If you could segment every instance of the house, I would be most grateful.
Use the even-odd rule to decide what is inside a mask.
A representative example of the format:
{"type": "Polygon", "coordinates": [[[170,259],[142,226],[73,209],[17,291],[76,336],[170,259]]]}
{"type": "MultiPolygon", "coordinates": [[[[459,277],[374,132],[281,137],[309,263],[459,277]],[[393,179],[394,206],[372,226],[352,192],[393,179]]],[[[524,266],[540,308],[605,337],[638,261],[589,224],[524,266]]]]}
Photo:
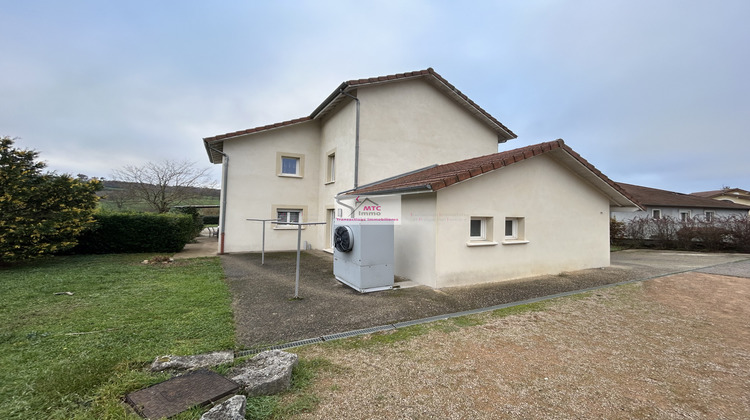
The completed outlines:
{"type": "MultiPolygon", "coordinates": [[[[615,184],[560,140],[498,153],[498,145],[517,137],[509,129],[430,68],[421,71],[343,82],[310,115],[279,123],[203,138],[210,162],[223,165],[220,253],[260,251],[264,225],[247,219],[271,219],[289,222],[329,222],[324,226],[306,226],[301,239],[312,249],[332,248],[332,230],[338,200],[356,195],[400,197],[402,219],[394,232],[396,256],[395,274],[434,287],[454,286],[609,265],[609,206],[636,207],[635,203],[615,184]]],[[[297,245],[297,228],[265,224],[265,250],[294,250],[297,245]]]]}
{"type": "Polygon", "coordinates": [[[560,140],[430,167],[344,192],[338,197],[397,195],[401,197],[401,224],[395,227],[395,274],[432,287],[456,286],[608,266],[610,255],[608,230],[610,206],[635,207],[634,203],[621,188],[560,140]]]}
{"type": "Polygon", "coordinates": [[[686,194],[623,183],[618,183],[635,201],[641,205],[642,209],[638,211],[613,211],[611,216],[620,221],[625,221],[640,217],[651,217],[657,219],[668,217],[678,220],[684,221],[695,218],[702,221],[710,221],[717,217],[725,217],[735,215],[741,216],[749,214],[750,206],[734,203],[730,201],[717,200],[693,194],[686,194]]]}
{"type": "MultiPolygon", "coordinates": [[[[312,222],[333,221],[336,195],[344,190],[436,163],[444,163],[497,152],[498,144],[516,138],[515,134],[429,67],[425,70],[366,79],[353,80],[342,83],[308,116],[269,125],[203,138],[210,162],[223,164],[220,253],[256,251],[261,250],[262,224],[245,220],[251,218],[312,222]]],[[[266,250],[288,250],[296,248],[296,228],[278,225],[269,229],[266,241],[266,250]]],[[[301,238],[314,249],[331,248],[331,223],[323,227],[306,227],[301,238]]]]}
{"type": "Polygon", "coordinates": [[[697,192],[691,193],[691,195],[719,200],[728,201],[743,205],[750,206],[750,191],[737,188],[729,188],[727,187],[720,190],[697,192]]]}

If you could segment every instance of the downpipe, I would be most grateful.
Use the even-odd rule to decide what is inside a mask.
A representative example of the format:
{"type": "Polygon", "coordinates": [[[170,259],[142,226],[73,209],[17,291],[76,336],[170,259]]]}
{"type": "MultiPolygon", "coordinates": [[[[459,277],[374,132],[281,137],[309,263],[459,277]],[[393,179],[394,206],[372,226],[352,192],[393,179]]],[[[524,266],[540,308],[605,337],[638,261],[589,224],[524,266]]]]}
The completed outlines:
{"type": "Polygon", "coordinates": [[[342,89],[340,93],[353,99],[356,103],[356,115],[355,138],[355,149],[354,172],[354,189],[358,188],[358,174],[359,154],[360,132],[360,102],[358,98],[346,92],[342,89]]]}
{"type": "Polygon", "coordinates": [[[224,253],[225,232],[226,216],[227,190],[228,172],[229,158],[227,154],[210,146],[209,149],[217,153],[222,155],[222,178],[221,201],[221,208],[219,228],[219,255],[223,255],[224,253]]]}

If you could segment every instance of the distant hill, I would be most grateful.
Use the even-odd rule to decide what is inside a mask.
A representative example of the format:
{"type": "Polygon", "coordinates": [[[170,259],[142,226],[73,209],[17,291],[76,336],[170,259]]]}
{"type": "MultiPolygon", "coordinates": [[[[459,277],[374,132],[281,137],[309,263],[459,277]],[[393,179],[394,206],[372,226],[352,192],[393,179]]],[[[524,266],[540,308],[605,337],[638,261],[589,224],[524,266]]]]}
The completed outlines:
{"type": "MultiPolygon", "coordinates": [[[[126,182],[109,180],[102,181],[103,187],[97,194],[101,197],[100,202],[100,208],[107,210],[120,211],[150,211],[147,205],[136,200],[125,199],[121,195],[129,186],[135,184],[126,182]]],[[[196,197],[182,204],[199,205],[219,205],[221,190],[212,188],[190,188],[196,197]]]]}

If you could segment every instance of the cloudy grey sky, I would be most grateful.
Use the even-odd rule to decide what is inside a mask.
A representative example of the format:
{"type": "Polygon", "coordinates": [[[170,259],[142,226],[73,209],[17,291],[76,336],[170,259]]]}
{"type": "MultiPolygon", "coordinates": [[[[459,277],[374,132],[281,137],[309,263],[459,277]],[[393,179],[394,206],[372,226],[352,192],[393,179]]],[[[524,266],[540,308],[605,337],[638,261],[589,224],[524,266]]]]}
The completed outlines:
{"type": "Polygon", "coordinates": [[[109,177],[116,167],[166,159],[187,159],[209,167],[201,138],[309,115],[341,81],[432,68],[520,136],[500,147],[508,149],[560,138],[614,180],[683,192],[717,189],[728,186],[750,189],[750,24],[750,1],[631,0],[417,1],[198,1],[0,0],[0,62],[0,134],[18,138],[17,147],[37,149],[53,171],[109,177]]]}

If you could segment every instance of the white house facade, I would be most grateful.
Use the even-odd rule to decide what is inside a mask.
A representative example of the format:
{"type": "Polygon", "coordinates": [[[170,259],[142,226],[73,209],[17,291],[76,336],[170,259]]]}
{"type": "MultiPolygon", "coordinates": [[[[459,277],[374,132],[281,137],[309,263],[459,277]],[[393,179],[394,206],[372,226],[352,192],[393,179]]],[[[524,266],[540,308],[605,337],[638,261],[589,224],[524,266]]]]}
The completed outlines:
{"type": "MultiPolygon", "coordinates": [[[[330,249],[336,199],[358,195],[400,195],[402,221],[394,228],[395,274],[432,287],[446,287],[526,277],[609,265],[609,207],[637,207],[625,192],[560,140],[498,153],[498,144],[516,138],[515,134],[431,69],[343,83],[307,117],[202,139],[211,162],[223,165],[219,253],[260,252],[264,224],[249,218],[295,222],[328,222],[325,226],[306,226],[301,240],[314,249],[330,249]]],[[[265,250],[273,251],[297,249],[297,229],[265,223],[265,250]]]]}

